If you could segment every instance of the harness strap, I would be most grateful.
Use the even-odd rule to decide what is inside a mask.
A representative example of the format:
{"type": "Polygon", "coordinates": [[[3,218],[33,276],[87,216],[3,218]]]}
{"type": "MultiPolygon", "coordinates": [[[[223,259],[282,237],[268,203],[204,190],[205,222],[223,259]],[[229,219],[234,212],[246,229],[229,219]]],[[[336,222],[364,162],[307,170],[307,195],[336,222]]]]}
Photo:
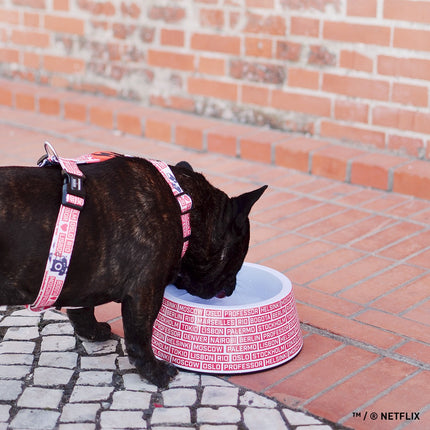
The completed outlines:
{"type": "Polygon", "coordinates": [[[45,149],[47,153],[48,159],[51,163],[58,163],[62,166],[63,182],[63,188],[62,201],[56,223],[43,278],[39,293],[33,304],[25,306],[31,311],[38,312],[46,310],[52,307],[58,298],[62,290],[66,277],[71,258],[76,236],[78,221],[80,213],[84,205],[84,192],[83,185],[84,175],[78,167],[76,161],[69,159],[60,158],[49,143],[45,143],[45,149]]]}
{"type": "Polygon", "coordinates": [[[191,235],[190,212],[192,208],[192,200],[190,196],[184,192],[170,168],[166,163],[158,160],[148,160],[154,165],[164,178],[170,187],[173,193],[176,198],[181,210],[181,217],[183,236],[184,241],[181,256],[181,258],[184,257],[189,245],[189,239],[191,235]]]}
{"type": "MultiPolygon", "coordinates": [[[[85,202],[85,193],[83,185],[85,177],[77,165],[83,163],[93,163],[103,161],[114,157],[118,154],[110,153],[94,153],[74,159],[60,158],[52,146],[47,141],[45,145],[46,155],[39,160],[38,164],[40,167],[61,164],[63,180],[62,200],[57,219],[41,286],[36,300],[30,305],[26,305],[27,309],[34,312],[41,312],[52,308],[61,293],[67,274],[72,254],[76,236],[79,216],[85,202]]],[[[181,258],[184,256],[189,244],[189,239],[191,234],[190,213],[192,202],[190,196],[183,191],[170,168],[166,163],[156,160],[149,160],[162,175],[170,187],[179,204],[181,211],[181,219],[184,243],[182,249],[181,258]]]]}

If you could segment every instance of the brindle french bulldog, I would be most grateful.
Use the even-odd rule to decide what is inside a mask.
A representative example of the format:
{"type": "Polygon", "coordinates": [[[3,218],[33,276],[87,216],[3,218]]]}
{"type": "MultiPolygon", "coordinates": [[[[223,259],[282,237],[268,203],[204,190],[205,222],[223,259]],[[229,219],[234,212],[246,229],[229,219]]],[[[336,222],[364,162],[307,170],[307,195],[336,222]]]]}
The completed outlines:
{"type": "MultiPolygon", "coordinates": [[[[79,166],[85,176],[86,202],[80,216],[76,240],[65,284],[55,306],[60,307],[83,307],[68,310],[68,315],[78,335],[94,341],[106,340],[110,335],[109,324],[96,322],[93,307],[112,301],[121,303],[126,346],[130,360],[143,377],[160,387],[165,387],[177,372],[173,366],[154,357],[151,346],[152,327],[161,306],[165,286],[171,282],[195,295],[208,299],[218,294],[231,295],[235,287],[235,280],[248,249],[250,232],[248,214],[267,186],[233,198],[209,184],[202,174],[194,172],[187,162],[170,167],[183,190],[192,197],[193,204],[190,221],[192,231],[187,252],[181,260],[183,239],[179,205],[166,181],[151,163],[141,158],[118,156],[107,161],[79,166]]],[[[62,187],[61,167],[0,167],[0,305],[23,305],[33,303],[40,288],[61,199],[62,187]]]]}

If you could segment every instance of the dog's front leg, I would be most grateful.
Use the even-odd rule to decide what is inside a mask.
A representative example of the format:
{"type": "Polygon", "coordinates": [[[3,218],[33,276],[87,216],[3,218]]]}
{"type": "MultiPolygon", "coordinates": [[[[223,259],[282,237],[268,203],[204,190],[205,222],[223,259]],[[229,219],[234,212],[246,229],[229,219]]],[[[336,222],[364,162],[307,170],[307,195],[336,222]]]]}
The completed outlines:
{"type": "Polygon", "coordinates": [[[111,336],[111,329],[109,324],[104,322],[98,322],[94,315],[94,307],[83,307],[85,308],[67,309],[67,313],[77,335],[91,341],[107,341],[111,336]]]}
{"type": "Polygon", "coordinates": [[[122,312],[125,340],[126,347],[130,362],[135,365],[140,374],[150,382],[161,388],[166,387],[171,379],[177,374],[177,369],[172,365],[164,361],[158,360],[154,356],[151,345],[153,325],[158,314],[161,304],[160,298],[154,297],[145,297],[142,303],[134,297],[126,296],[122,303],[122,312]]]}

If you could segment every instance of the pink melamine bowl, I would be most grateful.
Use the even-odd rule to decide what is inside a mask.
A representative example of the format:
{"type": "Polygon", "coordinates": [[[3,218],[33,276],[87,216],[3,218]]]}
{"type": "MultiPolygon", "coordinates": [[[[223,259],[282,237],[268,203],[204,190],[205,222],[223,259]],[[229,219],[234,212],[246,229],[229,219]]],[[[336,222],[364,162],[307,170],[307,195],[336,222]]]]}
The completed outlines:
{"type": "Polygon", "coordinates": [[[272,368],[290,360],[300,352],[303,342],[301,330],[290,280],[279,272],[264,266],[245,262],[237,276],[237,284],[234,293],[229,297],[205,300],[178,289],[173,284],[166,287],[162,306],[154,326],[152,342],[152,347],[156,357],[172,363],[181,368],[207,373],[230,374],[252,372],[272,368]]]}

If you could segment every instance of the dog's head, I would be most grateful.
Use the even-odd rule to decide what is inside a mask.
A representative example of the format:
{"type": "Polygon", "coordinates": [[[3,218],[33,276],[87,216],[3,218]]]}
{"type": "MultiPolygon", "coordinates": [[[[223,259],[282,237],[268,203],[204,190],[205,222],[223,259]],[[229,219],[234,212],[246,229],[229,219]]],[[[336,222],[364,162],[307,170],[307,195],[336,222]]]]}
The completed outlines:
{"type": "MultiPolygon", "coordinates": [[[[252,207],[261,196],[267,187],[267,185],[239,196],[231,198],[221,191],[213,187],[204,179],[206,183],[204,189],[192,190],[193,200],[196,204],[191,211],[191,224],[192,230],[189,248],[182,262],[180,272],[175,283],[178,288],[185,289],[191,294],[206,299],[216,296],[222,297],[231,295],[235,289],[236,281],[236,276],[242,265],[248,250],[250,235],[249,214],[252,207]]],[[[189,169],[190,166],[181,165],[189,169]]]]}

